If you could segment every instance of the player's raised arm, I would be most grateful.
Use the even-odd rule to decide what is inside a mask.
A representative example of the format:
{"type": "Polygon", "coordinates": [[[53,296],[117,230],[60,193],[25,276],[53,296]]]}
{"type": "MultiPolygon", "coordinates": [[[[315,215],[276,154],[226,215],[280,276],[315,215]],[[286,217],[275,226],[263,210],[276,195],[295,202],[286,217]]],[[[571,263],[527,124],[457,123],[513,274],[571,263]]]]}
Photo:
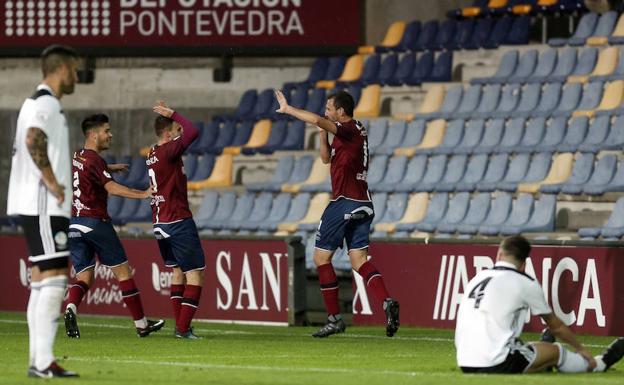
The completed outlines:
{"type": "Polygon", "coordinates": [[[185,148],[189,146],[199,135],[199,130],[194,126],[192,122],[183,116],[166,105],[163,101],[159,101],[153,108],[154,112],[160,115],[171,119],[180,124],[183,130],[181,135],[181,139],[183,144],[185,148]]]}
{"type": "Polygon", "coordinates": [[[333,134],[337,134],[337,126],[329,120],[314,113],[293,107],[289,105],[281,90],[276,90],[275,95],[279,103],[280,107],[276,112],[290,115],[307,123],[315,125],[324,130],[333,134]]]}
{"type": "Polygon", "coordinates": [[[140,199],[144,199],[152,197],[153,192],[153,187],[151,186],[145,190],[138,190],[127,187],[118,183],[114,181],[110,181],[104,185],[104,187],[110,195],[115,195],[127,198],[140,199]]]}

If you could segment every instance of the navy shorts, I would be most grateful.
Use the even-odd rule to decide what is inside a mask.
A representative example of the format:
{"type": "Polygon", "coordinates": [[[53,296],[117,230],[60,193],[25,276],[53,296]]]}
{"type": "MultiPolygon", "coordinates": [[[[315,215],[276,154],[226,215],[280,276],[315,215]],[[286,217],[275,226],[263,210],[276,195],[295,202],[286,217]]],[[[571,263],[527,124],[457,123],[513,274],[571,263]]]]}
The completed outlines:
{"type": "Polygon", "coordinates": [[[127,258],[126,254],[114,228],[110,222],[94,218],[82,217],[71,217],[68,235],[71,261],[77,274],[95,266],[95,259],[96,253],[101,264],[110,267],[117,266],[127,262],[127,258]]]}
{"type": "Polygon", "coordinates": [[[201,270],[205,268],[205,258],[198,234],[195,222],[192,218],[188,218],[181,221],[169,224],[158,224],[154,225],[154,234],[157,239],[161,255],[166,267],[178,267],[184,272],[196,270],[201,270]]]}
{"type": "Polygon", "coordinates": [[[351,200],[343,198],[339,198],[338,200],[330,202],[323,214],[316,235],[316,240],[315,247],[319,249],[330,251],[334,251],[343,246],[343,242],[346,241],[347,249],[350,250],[367,248],[369,245],[369,236],[370,228],[374,215],[373,206],[371,202],[364,202],[351,200]]]}

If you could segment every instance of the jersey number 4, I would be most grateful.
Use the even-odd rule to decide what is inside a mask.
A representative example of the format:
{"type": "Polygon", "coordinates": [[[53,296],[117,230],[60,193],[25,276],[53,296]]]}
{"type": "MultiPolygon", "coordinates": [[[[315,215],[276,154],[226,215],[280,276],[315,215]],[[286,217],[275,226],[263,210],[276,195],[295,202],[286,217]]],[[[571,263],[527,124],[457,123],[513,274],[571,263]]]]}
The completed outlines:
{"type": "Polygon", "coordinates": [[[480,307],[480,303],[484,295],[484,292],[486,287],[492,278],[493,277],[489,277],[480,282],[471,290],[469,294],[469,298],[474,299],[475,299],[475,301],[474,308],[478,309],[480,307]]]}

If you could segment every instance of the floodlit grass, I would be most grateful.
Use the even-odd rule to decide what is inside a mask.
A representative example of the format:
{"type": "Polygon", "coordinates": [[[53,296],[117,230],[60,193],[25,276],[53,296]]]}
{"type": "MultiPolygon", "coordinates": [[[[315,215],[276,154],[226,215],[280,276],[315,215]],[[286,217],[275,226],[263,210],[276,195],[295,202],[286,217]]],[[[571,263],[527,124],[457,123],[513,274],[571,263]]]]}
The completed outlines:
{"type": "MultiPolygon", "coordinates": [[[[609,373],[573,375],[550,374],[506,376],[464,375],[456,367],[452,331],[410,328],[402,328],[394,338],[386,338],[382,328],[349,327],[346,333],[325,339],[316,339],[309,336],[317,328],[307,327],[272,327],[195,323],[196,334],[205,337],[200,341],[176,340],[173,336],[173,325],[171,319],[159,333],[141,339],[136,336],[132,322],[127,318],[78,316],[82,338],[76,341],[66,338],[62,324],[56,339],[55,352],[62,366],[80,373],[80,379],[53,381],[74,384],[315,384],[321,385],[376,384],[499,384],[503,383],[534,384],[624,384],[624,363],[620,362],[609,373]]],[[[48,380],[27,378],[28,336],[24,313],[0,313],[0,384],[36,383],[48,380]]],[[[582,336],[582,341],[590,346],[598,354],[613,338],[582,336]]],[[[535,339],[536,335],[529,335],[526,339],[535,339]]]]}

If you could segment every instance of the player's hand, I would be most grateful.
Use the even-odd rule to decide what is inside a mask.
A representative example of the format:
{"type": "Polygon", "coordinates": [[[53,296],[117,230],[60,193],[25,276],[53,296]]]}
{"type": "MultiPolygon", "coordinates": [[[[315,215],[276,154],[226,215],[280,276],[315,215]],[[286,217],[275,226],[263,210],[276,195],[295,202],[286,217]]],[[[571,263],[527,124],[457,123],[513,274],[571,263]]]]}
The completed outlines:
{"type": "Polygon", "coordinates": [[[592,354],[583,347],[582,349],[577,350],[577,353],[584,357],[588,362],[589,366],[589,367],[588,371],[592,372],[595,367],[596,369],[597,364],[592,354]]]}
{"type": "Polygon", "coordinates": [[[276,110],[276,112],[281,113],[286,113],[289,106],[289,105],[282,91],[280,90],[276,90],[275,93],[276,98],[279,104],[280,108],[276,110]]]}
{"type": "Polygon", "coordinates": [[[149,185],[148,189],[144,190],[144,197],[142,198],[152,198],[156,191],[155,190],[154,186],[151,183],[150,186],[149,185]]]}
{"type": "Polygon", "coordinates": [[[52,184],[46,184],[46,186],[51,193],[55,196],[57,200],[57,204],[60,206],[62,205],[65,199],[65,187],[57,182],[56,181],[52,184]]]}
{"type": "Polygon", "coordinates": [[[174,111],[174,110],[168,107],[164,102],[165,101],[158,101],[156,105],[153,108],[153,112],[154,112],[162,116],[169,118],[173,115],[174,111]]]}
{"type": "Polygon", "coordinates": [[[108,164],[107,167],[108,171],[113,173],[120,172],[127,172],[129,169],[129,164],[108,164]]]}

